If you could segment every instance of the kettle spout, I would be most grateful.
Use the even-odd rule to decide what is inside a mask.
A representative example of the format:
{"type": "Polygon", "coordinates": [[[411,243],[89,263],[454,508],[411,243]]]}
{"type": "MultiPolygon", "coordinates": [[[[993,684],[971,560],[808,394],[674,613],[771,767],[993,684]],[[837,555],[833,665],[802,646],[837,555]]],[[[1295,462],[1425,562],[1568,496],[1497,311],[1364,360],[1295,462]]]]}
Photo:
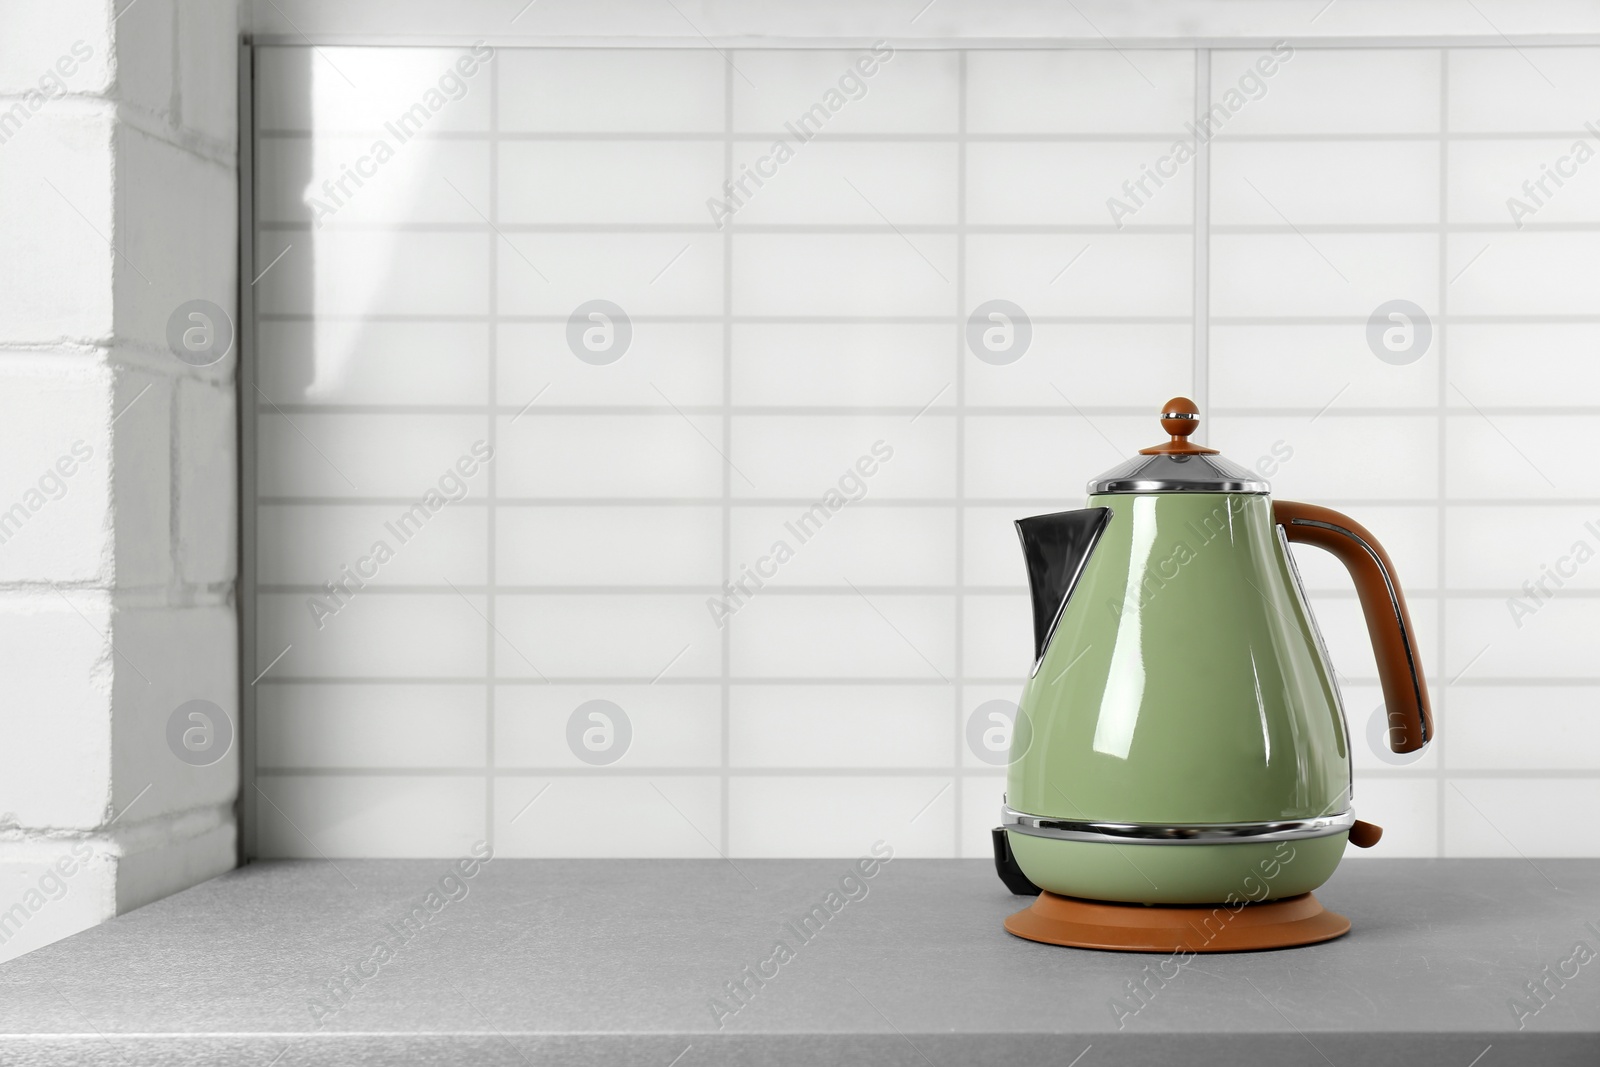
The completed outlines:
{"type": "Polygon", "coordinates": [[[1022,543],[1031,595],[1035,645],[1035,665],[1042,660],[1058,622],[1087,561],[1111,517],[1111,508],[1096,507],[1020,519],[1014,522],[1022,543]]]}

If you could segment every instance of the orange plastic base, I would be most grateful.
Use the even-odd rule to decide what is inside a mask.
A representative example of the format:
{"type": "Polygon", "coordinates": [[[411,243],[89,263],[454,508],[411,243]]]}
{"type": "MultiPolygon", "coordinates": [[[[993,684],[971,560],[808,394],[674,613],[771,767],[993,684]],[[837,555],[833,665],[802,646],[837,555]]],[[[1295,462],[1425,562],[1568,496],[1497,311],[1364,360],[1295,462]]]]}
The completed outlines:
{"type": "Polygon", "coordinates": [[[1114,951],[1162,953],[1204,953],[1250,951],[1300,946],[1330,940],[1349,931],[1351,924],[1346,917],[1326,910],[1312,893],[1263,903],[1251,903],[1232,909],[1227,905],[1157,906],[1096,902],[1042,892],[1033,905],[1006,918],[1005,929],[1013,935],[1042,943],[1114,951]]]}

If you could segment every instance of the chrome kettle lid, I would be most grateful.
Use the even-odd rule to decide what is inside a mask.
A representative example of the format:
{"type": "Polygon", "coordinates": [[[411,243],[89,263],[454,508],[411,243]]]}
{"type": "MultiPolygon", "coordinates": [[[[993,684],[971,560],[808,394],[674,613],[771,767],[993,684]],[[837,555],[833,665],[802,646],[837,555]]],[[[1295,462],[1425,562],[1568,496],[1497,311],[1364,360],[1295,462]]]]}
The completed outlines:
{"type": "Polygon", "coordinates": [[[1160,425],[1172,436],[1170,441],[1141,450],[1140,454],[1102,474],[1090,482],[1087,488],[1090,495],[1180,492],[1264,494],[1271,492],[1266,480],[1222,457],[1216,450],[1195,444],[1188,439],[1199,425],[1198,407],[1186,397],[1174,397],[1163,406],[1160,425]]]}

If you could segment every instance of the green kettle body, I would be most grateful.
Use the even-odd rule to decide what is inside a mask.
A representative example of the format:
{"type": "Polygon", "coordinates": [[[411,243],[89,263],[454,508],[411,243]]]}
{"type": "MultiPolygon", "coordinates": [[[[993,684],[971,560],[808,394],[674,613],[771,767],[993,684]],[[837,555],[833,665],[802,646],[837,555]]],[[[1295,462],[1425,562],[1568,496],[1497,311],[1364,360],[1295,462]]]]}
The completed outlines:
{"type": "Polygon", "coordinates": [[[1092,483],[1087,509],[1019,521],[1034,594],[1036,658],[1014,729],[1003,820],[1011,853],[1030,882],[1057,895],[1105,901],[1182,904],[1269,900],[1307,893],[1331,876],[1356,825],[1352,807],[1350,738],[1330,664],[1296,575],[1288,541],[1320,539],[1352,567],[1381,659],[1398,631],[1411,677],[1384,678],[1391,714],[1415,693],[1413,732],[1391,743],[1413,750],[1426,743],[1431,724],[1403,601],[1383,554],[1381,582],[1355,567],[1373,553],[1365,530],[1336,513],[1306,505],[1273,505],[1264,483],[1219,457],[1181,453],[1132,462],[1092,483]]]}

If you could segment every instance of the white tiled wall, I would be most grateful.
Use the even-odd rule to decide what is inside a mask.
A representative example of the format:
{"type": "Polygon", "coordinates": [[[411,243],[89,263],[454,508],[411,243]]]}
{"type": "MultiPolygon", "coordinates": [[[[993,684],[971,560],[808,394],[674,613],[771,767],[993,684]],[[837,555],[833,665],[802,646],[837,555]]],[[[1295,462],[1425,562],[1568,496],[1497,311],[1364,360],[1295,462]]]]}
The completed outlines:
{"type": "Polygon", "coordinates": [[[1600,854],[1599,559],[1585,564],[1518,626],[1506,601],[1581,543],[1600,554],[1600,483],[1592,453],[1600,326],[1600,162],[1586,164],[1519,230],[1504,203],[1582,139],[1600,149],[1600,51],[1579,49],[1158,50],[897,51],[860,82],[841,83],[864,52],[501,49],[327,219],[307,205],[460,58],[454,49],[265,47],[257,52],[257,297],[254,605],[252,850],[263,856],[448,855],[487,835],[505,855],[846,855],[883,836],[905,855],[986,855],[1004,773],[967,747],[967,718],[986,700],[1015,698],[1029,661],[1029,617],[1010,519],[1077,504],[1085,480],[1159,436],[1151,413],[1174,393],[1201,401],[1207,438],[1239,463],[1270,463],[1276,493],[1348,510],[1384,538],[1406,582],[1441,730],[1431,752],[1401,764],[1368,745],[1380,692],[1355,597],[1336,562],[1297,552],[1346,693],[1362,815],[1387,826],[1383,855],[1600,854]],[[996,366],[966,347],[967,316],[990,299],[1024,308],[1033,338],[1021,360],[996,366]],[[594,299],[623,308],[632,338],[620,360],[595,366],[568,348],[569,315],[594,299]],[[1217,102],[1215,134],[1118,227],[1107,208],[1217,102]],[[1397,365],[1368,347],[1368,318],[1397,298],[1420,306],[1432,338],[1419,358],[1397,365]],[[722,629],[705,605],[783,539],[795,552],[722,629]],[[719,229],[706,204],[782,139],[793,155],[719,229]],[[345,605],[314,623],[307,601],[384,540],[394,551],[345,605]],[[453,497],[403,542],[387,529],[431,488],[453,497]],[[802,542],[788,526],[838,488],[854,499],[802,542]],[[802,143],[784,126],[842,87],[820,136],[802,143]],[[877,441],[893,452],[854,475],[877,441]]]}

